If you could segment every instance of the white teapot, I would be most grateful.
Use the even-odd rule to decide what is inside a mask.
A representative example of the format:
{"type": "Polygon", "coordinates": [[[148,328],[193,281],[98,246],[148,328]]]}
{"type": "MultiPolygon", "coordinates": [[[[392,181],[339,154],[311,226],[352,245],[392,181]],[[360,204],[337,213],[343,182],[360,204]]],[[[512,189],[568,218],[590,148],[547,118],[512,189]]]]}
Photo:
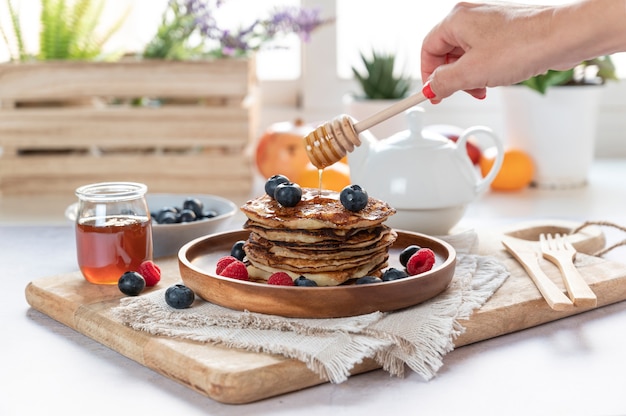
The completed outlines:
{"type": "Polygon", "coordinates": [[[363,186],[370,195],[387,202],[398,212],[387,220],[387,224],[394,228],[420,232],[425,234],[438,235],[446,234],[463,216],[468,205],[486,190],[499,171],[504,157],[503,145],[496,135],[487,127],[476,126],[466,129],[459,137],[456,143],[435,131],[423,126],[423,108],[416,107],[404,113],[408,119],[409,130],[397,133],[383,140],[378,140],[367,131],[360,134],[362,144],[348,154],[351,182],[363,186]],[[466,143],[469,137],[478,134],[488,136],[497,148],[497,156],[491,169],[484,178],[473,164],[466,151],[466,143]]]}

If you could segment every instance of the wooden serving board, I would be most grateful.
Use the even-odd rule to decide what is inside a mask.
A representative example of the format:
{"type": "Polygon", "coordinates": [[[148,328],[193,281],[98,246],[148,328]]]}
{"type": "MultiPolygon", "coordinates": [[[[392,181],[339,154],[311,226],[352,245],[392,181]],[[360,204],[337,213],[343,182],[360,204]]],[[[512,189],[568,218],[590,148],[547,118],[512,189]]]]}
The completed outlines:
{"type": "MultiPolygon", "coordinates": [[[[294,391],[326,382],[299,361],[266,354],[255,353],[170,338],[154,336],[128,328],[112,317],[111,311],[123,296],[115,286],[101,286],[87,283],[78,271],[73,273],[45,278],[31,282],[26,288],[26,299],[33,308],[136,361],[217,401],[233,404],[246,403],[294,391]]],[[[457,347],[542,324],[586,311],[576,307],[563,311],[553,311],[547,304],[523,269],[504,249],[500,242],[503,233],[535,241],[529,243],[537,246],[538,233],[542,231],[555,232],[567,232],[577,225],[549,223],[552,225],[526,224],[520,227],[479,233],[480,241],[479,251],[499,258],[511,272],[510,277],[483,307],[462,323],[466,330],[454,343],[457,347]]],[[[594,257],[582,256],[582,261],[576,265],[597,296],[600,307],[626,299],[626,265],[594,257]]],[[[604,236],[596,229],[585,230],[574,237],[574,244],[579,251],[590,253],[604,247],[604,236]]],[[[180,281],[177,258],[169,257],[158,260],[163,272],[162,281],[156,288],[163,288],[180,281]]],[[[561,289],[565,290],[557,267],[541,259],[541,266],[561,289]]],[[[354,369],[354,374],[377,369],[377,364],[368,360],[354,369]]]]}

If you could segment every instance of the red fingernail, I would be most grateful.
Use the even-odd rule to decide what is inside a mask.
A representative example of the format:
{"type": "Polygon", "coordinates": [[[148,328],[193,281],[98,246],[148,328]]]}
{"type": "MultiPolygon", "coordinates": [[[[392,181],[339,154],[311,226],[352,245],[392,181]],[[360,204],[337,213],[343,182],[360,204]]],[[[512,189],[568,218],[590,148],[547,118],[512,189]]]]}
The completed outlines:
{"type": "Polygon", "coordinates": [[[430,83],[426,83],[423,87],[422,89],[422,93],[427,99],[431,99],[435,98],[435,94],[433,92],[431,88],[430,83]]]}

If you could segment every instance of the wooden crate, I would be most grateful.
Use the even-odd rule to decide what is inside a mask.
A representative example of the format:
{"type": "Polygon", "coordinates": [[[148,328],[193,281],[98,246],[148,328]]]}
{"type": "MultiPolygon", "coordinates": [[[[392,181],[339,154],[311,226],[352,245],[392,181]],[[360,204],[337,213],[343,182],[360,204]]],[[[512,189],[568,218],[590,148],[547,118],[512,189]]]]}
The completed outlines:
{"type": "Polygon", "coordinates": [[[132,60],[113,63],[57,62],[0,64],[0,192],[7,194],[71,193],[82,184],[104,181],[139,181],[147,184],[150,192],[177,192],[210,193],[228,196],[249,194],[252,183],[252,167],[245,151],[257,131],[257,103],[253,95],[256,83],[254,61],[250,59],[224,59],[215,61],[179,62],[152,60],[132,60]],[[136,106],[131,103],[142,97],[154,105],[136,106]]]}

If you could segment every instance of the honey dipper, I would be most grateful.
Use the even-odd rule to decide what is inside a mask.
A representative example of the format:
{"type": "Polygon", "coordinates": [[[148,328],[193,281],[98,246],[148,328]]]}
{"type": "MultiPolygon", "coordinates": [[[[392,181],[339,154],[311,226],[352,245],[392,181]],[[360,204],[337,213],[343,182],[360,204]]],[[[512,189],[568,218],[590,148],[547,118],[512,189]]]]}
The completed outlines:
{"type": "Polygon", "coordinates": [[[421,91],[404,99],[361,121],[354,123],[352,118],[347,115],[341,115],[326,123],[319,126],[304,138],[306,150],[311,163],[320,170],[335,163],[361,143],[358,134],[409,108],[435,96],[427,84],[421,91]]]}

